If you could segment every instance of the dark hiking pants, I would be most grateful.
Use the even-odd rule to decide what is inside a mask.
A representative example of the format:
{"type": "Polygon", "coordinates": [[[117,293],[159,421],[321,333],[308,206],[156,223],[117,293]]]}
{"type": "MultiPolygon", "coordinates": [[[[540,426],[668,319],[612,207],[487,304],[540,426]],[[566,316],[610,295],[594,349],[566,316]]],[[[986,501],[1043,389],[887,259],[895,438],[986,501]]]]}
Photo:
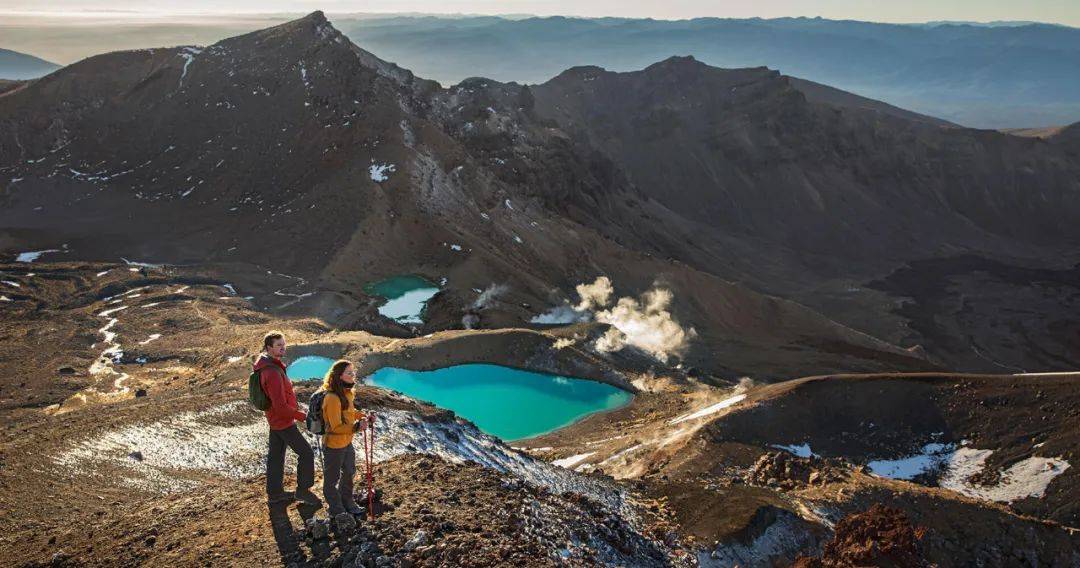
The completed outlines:
{"type": "Polygon", "coordinates": [[[351,443],[345,447],[337,449],[324,448],[324,469],[323,496],[329,508],[328,513],[332,516],[345,512],[347,506],[354,503],[353,490],[356,471],[355,458],[355,451],[351,443]]]}
{"type": "Polygon", "coordinates": [[[284,494],[284,466],[286,454],[286,447],[290,448],[297,454],[297,490],[308,489],[314,484],[314,452],[295,424],[289,427],[281,430],[270,430],[266,472],[266,484],[268,497],[272,498],[284,494]]]}

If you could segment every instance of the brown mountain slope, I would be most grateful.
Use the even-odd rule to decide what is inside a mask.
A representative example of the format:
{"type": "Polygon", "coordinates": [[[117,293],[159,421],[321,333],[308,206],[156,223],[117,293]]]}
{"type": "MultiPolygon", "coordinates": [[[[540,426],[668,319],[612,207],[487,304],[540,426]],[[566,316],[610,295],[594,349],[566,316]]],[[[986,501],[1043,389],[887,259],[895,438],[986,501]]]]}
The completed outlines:
{"type": "MultiPolygon", "coordinates": [[[[689,265],[797,301],[847,325],[909,348],[920,344],[947,366],[972,370],[1074,368],[1080,361],[1026,354],[980,356],[988,344],[1001,345],[1025,336],[1017,328],[1043,326],[1061,314],[1077,315],[1069,299],[1080,284],[1070,276],[1056,276],[1070,293],[1044,292],[1038,280],[1010,278],[984,286],[976,264],[957,257],[974,255],[1013,273],[1042,269],[1067,270],[1080,260],[1076,219],[1080,212],[1080,162],[1075,159],[1079,146],[1066,132],[1049,140],[1019,138],[996,132],[938,126],[877,110],[826,102],[799,89],[799,83],[766,68],[719,70],[688,58],[672,58],[637,72],[614,73],[595,67],[576,67],[533,89],[538,114],[613,160],[636,189],[696,224],[691,245],[671,254],[689,265]],[[965,312],[967,330],[949,330],[949,340],[918,332],[911,311],[930,314],[941,307],[908,300],[922,293],[916,281],[942,281],[933,274],[944,270],[952,276],[935,292],[947,296],[951,305],[970,299],[976,305],[965,312]],[[927,270],[923,278],[880,294],[870,283],[911,267],[927,270]],[[936,265],[911,265],[925,260],[936,265]]],[[[1039,339],[1051,352],[1069,351],[1074,340],[1061,329],[1039,339]]]]}
{"type": "MultiPolygon", "coordinates": [[[[870,290],[866,285],[920,258],[965,251],[1035,260],[1074,250],[1076,195],[1072,146],[960,129],[943,129],[878,112],[812,103],[785,78],[764,69],[721,70],[677,58],[635,73],[616,74],[580,67],[536,88],[475,78],[445,90],[352,45],[317,12],[305,18],[209,46],[122,52],[90,58],[0,97],[0,244],[8,253],[65,247],[68,258],[206,264],[265,308],[321,316],[340,326],[411,332],[378,316],[362,285],[387,276],[413,272],[446,283],[420,333],[456,325],[482,289],[505,283],[509,289],[484,309],[483,326],[523,325],[532,317],[573,297],[573,286],[609,275],[619,295],[636,296],[658,282],[674,291],[673,315],[699,334],[686,358],[692,365],[725,376],[747,373],[768,377],[845,370],[919,369],[987,364],[955,355],[956,347],[906,325],[912,315],[895,309],[905,289],[870,290]],[[930,357],[898,348],[926,344],[930,357]],[[1018,189],[1037,183],[1038,193],[1018,189]]],[[[1073,362],[1011,355],[1005,364],[1036,368],[1073,362]]],[[[992,344],[1015,337],[1009,326],[985,325],[992,344]]],[[[1026,321],[1064,307],[1050,297],[1026,321]]],[[[1055,326],[1049,342],[1069,340],[1055,326]]]]}
{"type": "Polygon", "coordinates": [[[910,121],[925,123],[929,125],[944,127],[957,127],[958,125],[945,120],[907,110],[879,101],[864,97],[819,83],[795,77],[787,77],[790,84],[805,95],[808,101],[843,108],[861,109],[895,117],[910,121]]]}
{"type": "Polygon", "coordinates": [[[350,44],[317,12],[301,20],[199,48],[188,47],[108,54],[84,60],[0,100],[0,156],[5,179],[0,216],[4,246],[11,252],[67,246],[67,258],[147,261],[206,265],[266,308],[321,316],[340,326],[409,332],[378,317],[362,285],[380,278],[409,272],[447,281],[446,290],[428,318],[439,326],[460,326],[461,312],[476,300],[476,292],[498,282],[510,290],[485,310],[485,325],[517,326],[566,297],[575,285],[607,273],[623,296],[640,294],[658,279],[674,284],[676,316],[700,332],[690,357],[694,365],[725,375],[750,372],[771,377],[799,373],[801,354],[814,354],[815,370],[917,368],[924,362],[790,302],[769,298],[669,259],[685,247],[695,229],[661,205],[643,200],[607,158],[535,118],[529,89],[479,80],[443,90],[350,44]],[[809,343],[821,339],[849,347],[837,352],[819,351],[809,343]]]}
{"type": "Polygon", "coordinates": [[[871,111],[815,104],[784,76],[764,68],[733,70],[716,69],[689,58],[671,58],[634,73],[610,73],[597,68],[575,68],[534,89],[539,113],[589,141],[613,159],[640,190],[688,218],[706,223],[725,233],[742,233],[802,251],[853,259],[929,255],[946,246],[1022,252],[1027,244],[1062,247],[1080,240],[1080,230],[1070,221],[1080,209],[1080,166],[1051,144],[986,131],[938,128],[871,111]]]}

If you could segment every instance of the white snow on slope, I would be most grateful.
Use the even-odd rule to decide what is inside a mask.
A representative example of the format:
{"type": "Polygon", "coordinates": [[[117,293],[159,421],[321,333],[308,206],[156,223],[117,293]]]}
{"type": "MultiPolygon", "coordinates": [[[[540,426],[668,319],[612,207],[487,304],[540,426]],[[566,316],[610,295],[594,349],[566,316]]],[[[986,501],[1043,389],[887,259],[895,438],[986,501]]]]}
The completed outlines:
{"type": "Polygon", "coordinates": [[[184,78],[185,78],[188,71],[188,68],[193,61],[195,56],[202,52],[202,48],[190,47],[184,47],[178,55],[185,60],[181,75],[179,80],[178,87],[182,86],[184,78]]]}
{"type": "Polygon", "coordinates": [[[302,60],[299,65],[299,69],[302,81],[306,88],[310,86],[310,84],[308,80],[306,69],[302,60]]]}
{"type": "Polygon", "coordinates": [[[668,424],[676,424],[695,419],[700,418],[714,414],[724,409],[732,406],[740,402],[746,398],[746,394],[738,394],[692,413],[677,417],[671,420],[668,424]]]}
{"type": "MultiPolygon", "coordinates": [[[[262,415],[241,400],[194,413],[182,413],[154,422],[135,424],[73,443],[70,448],[52,459],[55,463],[73,474],[91,473],[104,459],[130,470],[133,474],[116,480],[122,485],[166,492],[175,492],[192,488],[190,479],[177,477],[173,471],[205,471],[235,478],[258,476],[266,471],[267,422],[262,415]],[[137,450],[143,459],[135,460],[129,456],[137,450]]],[[[406,453],[435,455],[456,463],[472,461],[556,492],[575,491],[621,509],[624,504],[621,489],[599,479],[584,477],[554,465],[530,457],[483,433],[467,422],[429,422],[406,410],[377,409],[375,461],[380,462],[406,453]]],[[[352,442],[358,454],[364,450],[360,435],[352,442]]],[[[290,451],[287,469],[295,469],[295,459],[290,451]]]]}
{"type": "Polygon", "coordinates": [[[995,450],[958,447],[951,445],[932,443],[924,446],[921,453],[893,460],[876,460],[867,464],[875,475],[897,479],[910,480],[920,475],[940,472],[937,485],[974,498],[1008,503],[1028,497],[1041,498],[1052,480],[1072,466],[1063,459],[1032,456],[1015,463],[999,472],[1000,476],[998,482],[992,485],[974,484],[969,479],[975,474],[984,470],[986,461],[995,450]]]}
{"type": "Polygon", "coordinates": [[[948,461],[952,453],[952,446],[939,443],[931,443],[925,445],[920,453],[902,458],[887,460],[877,460],[866,463],[873,474],[894,479],[910,480],[916,477],[942,468],[948,461]]]}
{"type": "Polygon", "coordinates": [[[808,458],[815,455],[812,451],[810,445],[807,443],[797,445],[793,444],[787,445],[783,445],[773,444],[772,447],[784,450],[798,457],[808,458]]]}
{"type": "Polygon", "coordinates": [[[113,314],[124,310],[128,308],[128,306],[121,306],[116,308],[105,310],[96,315],[100,317],[108,317],[113,314]]]}
{"type": "Polygon", "coordinates": [[[48,249],[48,250],[25,252],[18,254],[15,262],[32,263],[45,253],[60,252],[60,249],[48,249]]]}
{"type": "Polygon", "coordinates": [[[377,309],[380,314],[399,323],[423,323],[422,314],[428,301],[432,299],[440,290],[436,287],[427,287],[411,290],[394,299],[389,300],[377,309]]]}
{"type": "Polygon", "coordinates": [[[130,266],[146,268],[158,268],[164,266],[161,264],[155,264],[142,262],[132,261],[125,258],[121,257],[121,259],[126,265],[130,266]]]}
{"type": "MultiPolygon", "coordinates": [[[[264,473],[267,426],[262,414],[251,409],[245,401],[236,401],[198,412],[184,412],[153,422],[131,425],[87,439],[72,441],[70,448],[54,457],[53,461],[71,475],[86,475],[104,460],[129,469],[133,477],[118,480],[127,485],[169,493],[190,489],[195,482],[175,476],[171,470],[202,470],[233,478],[253,477],[264,473]],[[141,461],[128,456],[133,452],[140,452],[141,461]]],[[[533,458],[509,447],[465,422],[428,422],[408,410],[377,410],[375,461],[381,462],[404,453],[434,454],[455,463],[471,461],[560,493],[571,491],[587,495],[614,507],[623,508],[623,495],[617,487],[604,481],[581,476],[565,469],[533,458]]],[[[359,435],[354,441],[354,447],[362,456],[363,446],[359,435]]],[[[290,451],[288,468],[293,469],[295,462],[290,451]]]]}
{"type": "MultiPolygon", "coordinates": [[[[125,393],[129,390],[123,383],[130,377],[125,373],[116,371],[112,366],[124,356],[120,343],[116,341],[117,333],[110,330],[120,321],[116,318],[112,318],[107,324],[97,331],[103,335],[107,346],[87,371],[93,376],[104,375],[112,375],[116,377],[113,383],[113,387],[117,393],[125,393]]],[[[89,387],[89,391],[96,391],[96,387],[89,387]]]]}
{"type": "Polygon", "coordinates": [[[565,458],[552,461],[551,464],[557,466],[569,469],[571,469],[575,466],[596,453],[597,452],[588,452],[581,454],[575,455],[565,458]]]}
{"type": "Polygon", "coordinates": [[[388,180],[389,178],[388,174],[396,171],[396,166],[393,164],[372,164],[369,168],[369,174],[372,181],[379,183],[388,180]]]}

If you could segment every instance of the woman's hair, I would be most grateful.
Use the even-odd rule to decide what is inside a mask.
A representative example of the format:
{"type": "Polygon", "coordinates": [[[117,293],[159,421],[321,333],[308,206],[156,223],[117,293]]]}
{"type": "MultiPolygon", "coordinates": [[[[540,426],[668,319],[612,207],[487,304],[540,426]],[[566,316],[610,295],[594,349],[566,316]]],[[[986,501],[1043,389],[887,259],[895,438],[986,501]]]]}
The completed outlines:
{"type": "Polygon", "coordinates": [[[279,331],[270,331],[264,336],[261,350],[266,351],[272,346],[276,340],[284,338],[283,334],[279,331]]]}
{"type": "Polygon", "coordinates": [[[342,374],[352,363],[346,360],[338,360],[333,364],[325,375],[322,387],[326,392],[338,395],[342,401],[346,401],[346,392],[347,388],[345,384],[342,380],[342,374]]]}

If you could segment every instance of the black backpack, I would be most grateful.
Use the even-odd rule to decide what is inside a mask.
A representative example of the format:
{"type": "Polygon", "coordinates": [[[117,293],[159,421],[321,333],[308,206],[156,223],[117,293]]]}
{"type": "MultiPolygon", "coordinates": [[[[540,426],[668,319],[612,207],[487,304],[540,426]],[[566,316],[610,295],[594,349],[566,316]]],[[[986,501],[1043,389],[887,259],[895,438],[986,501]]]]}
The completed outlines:
{"type": "Polygon", "coordinates": [[[313,434],[320,435],[324,434],[326,430],[326,426],[322,410],[323,404],[327,391],[323,390],[319,390],[312,395],[309,402],[307,415],[305,423],[306,429],[313,434]]]}
{"type": "Polygon", "coordinates": [[[248,390],[248,399],[250,404],[256,409],[262,411],[270,410],[271,402],[261,385],[261,371],[254,371],[249,375],[248,390]]]}
{"type": "MultiPolygon", "coordinates": [[[[322,435],[326,433],[326,424],[323,415],[323,404],[328,391],[320,389],[313,394],[309,401],[307,416],[305,422],[306,429],[313,434],[322,435]]],[[[341,411],[345,410],[344,405],[348,402],[344,399],[340,399],[343,407],[341,411]]]]}

